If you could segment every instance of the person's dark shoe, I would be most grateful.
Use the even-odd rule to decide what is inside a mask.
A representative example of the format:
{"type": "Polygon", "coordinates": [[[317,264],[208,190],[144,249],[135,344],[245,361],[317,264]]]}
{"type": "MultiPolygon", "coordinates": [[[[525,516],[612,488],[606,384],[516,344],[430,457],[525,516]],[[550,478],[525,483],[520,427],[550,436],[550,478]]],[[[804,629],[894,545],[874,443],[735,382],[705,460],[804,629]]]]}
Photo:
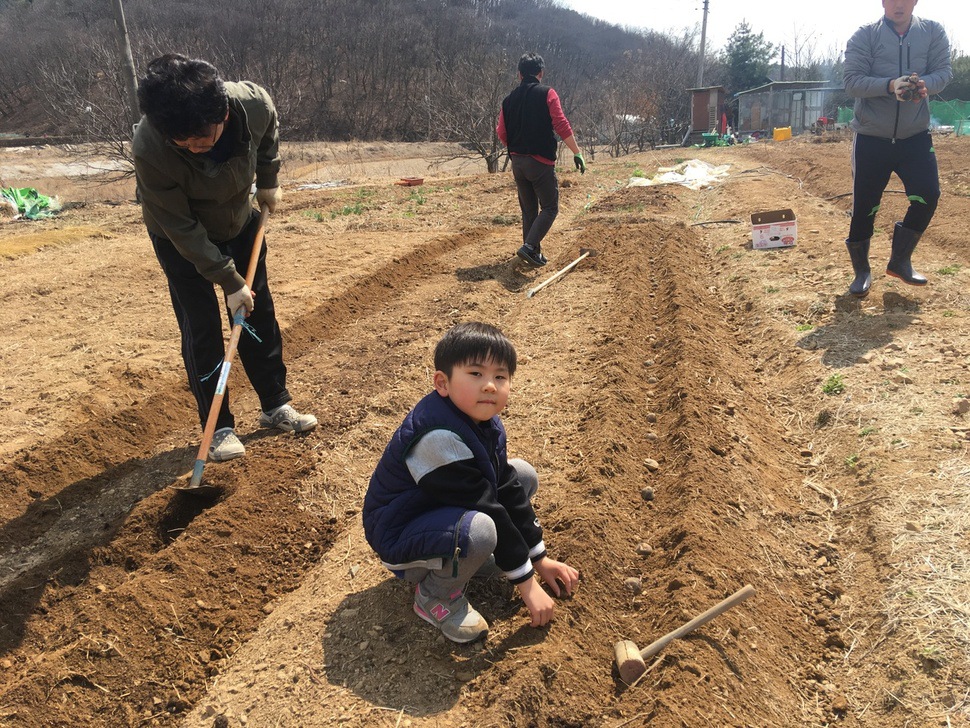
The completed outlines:
{"type": "Polygon", "coordinates": [[[868,295],[871,285],[871,272],[869,260],[870,239],[863,241],[855,242],[845,241],[850,256],[855,276],[849,288],[849,294],[859,298],[863,298],[868,295]]]}
{"type": "Polygon", "coordinates": [[[927,284],[927,279],[914,270],[911,263],[911,257],[922,234],[906,228],[898,221],[894,227],[891,250],[891,258],[887,265],[886,274],[898,278],[908,285],[921,286],[927,284]]]}
{"type": "Polygon", "coordinates": [[[523,245],[517,252],[517,256],[532,266],[539,267],[546,265],[547,260],[541,251],[527,245],[523,245]]]}

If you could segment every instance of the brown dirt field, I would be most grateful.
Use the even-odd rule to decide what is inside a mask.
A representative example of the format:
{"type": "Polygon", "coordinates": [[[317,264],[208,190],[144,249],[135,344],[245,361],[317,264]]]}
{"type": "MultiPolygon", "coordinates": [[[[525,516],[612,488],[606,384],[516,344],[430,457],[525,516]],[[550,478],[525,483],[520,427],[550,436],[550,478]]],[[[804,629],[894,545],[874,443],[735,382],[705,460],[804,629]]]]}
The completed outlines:
{"type": "Polygon", "coordinates": [[[536,272],[517,263],[518,211],[510,174],[486,175],[444,160],[445,149],[423,145],[287,146],[284,207],[268,222],[269,272],[280,316],[295,404],[316,414],[322,426],[302,438],[258,430],[258,405],[238,366],[229,379],[246,458],[205,467],[204,479],[221,491],[208,499],[175,491],[192,467],[200,435],[181,366],[174,316],[128,183],[82,188],[65,168],[75,149],[0,149],[0,179],[60,196],[65,209],[49,221],[0,221],[0,263],[5,291],[0,357],[0,726],[381,727],[865,726],[890,728],[970,725],[970,425],[960,400],[970,395],[969,138],[937,139],[944,199],[914,259],[931,284],[912,289],[882,274],[891,225],[907,204],[894,178],[873,241],[874,289],[862,303],[843,296],[852,277],[844,245],[850,200],[849,141],[835,136],[710,149],[676,149],[592,162],[586,175],[563,171],[561,213],[544,246],[550,265],[536,272]],[[447,642],[412,614],[408,587],[384,571],[363,540],[359,511],[369,475],[387,439],[412,404],[429,389],[432,346],[451,324],[473,318],[497,324],[516,342],[521,362],[506,417],[511,453],[535,463],[541,478],[536,504],[552,555],[580,568],[583,585],[547,629],[530,629],[524,607],[504,581],[473,582],[468,595],[492,625],[486,641],[461,647],[447,642]],[[636,685],[624,686],[612,665],[614,642],[629,638],[643,647],[749,583],[757,596],[665,648],[636,685]],[[630,178],[689,157],[730,166],[726,179],[698,192],[682,186],[626,187],[630,178]],[[751,250],[750,214],[790,206],[798,216],[798,244],[788,250],[751,250]],[[525,292],[576,258],[582,246],[599,252],[530,299],[525,292]],[[425,176],[419,188],[392,184],[402,176],[425,176]]]}

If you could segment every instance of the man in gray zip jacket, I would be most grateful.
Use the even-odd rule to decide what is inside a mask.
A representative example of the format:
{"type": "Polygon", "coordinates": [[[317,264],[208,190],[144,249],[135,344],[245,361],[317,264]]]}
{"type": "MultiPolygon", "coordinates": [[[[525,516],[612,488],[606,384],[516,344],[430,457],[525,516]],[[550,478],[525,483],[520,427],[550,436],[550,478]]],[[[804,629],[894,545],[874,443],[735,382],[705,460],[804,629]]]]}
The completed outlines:
{"type": "Polygon", "coordinates": [[[934,214],[940,194],[938,169],[929,128],[930,118],[927,96],[940,92],[952,78],[949,41],[940,23],[912,15],[918,0],[881,0],[885,13],[877,22],[860,27],[847,42],[844,65],[844,86],[847,93],[855,98],[854,116],[850,126],[855,132],[852,151],[853,191],[853,208],[847,245],[855,276],[849,288],[849,294],[862,298],[868,294],[871,283],[869,248],[882,195],[894,171],[903,183],[910,205],[904,219],[894,224],[890,258],[885,272],[910,285],[925,285],[928,280],[913,269],[911,262],[912,253],[934,214]]]}

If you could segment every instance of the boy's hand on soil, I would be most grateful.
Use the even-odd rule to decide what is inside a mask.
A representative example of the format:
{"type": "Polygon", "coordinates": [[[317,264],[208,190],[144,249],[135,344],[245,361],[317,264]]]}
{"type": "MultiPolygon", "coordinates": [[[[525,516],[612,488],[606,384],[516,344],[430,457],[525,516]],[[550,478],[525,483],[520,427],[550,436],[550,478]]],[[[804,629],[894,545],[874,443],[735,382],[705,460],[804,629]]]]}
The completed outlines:
{"type": "Polygon", "coordinates": [[[536,571],[557,597],[561,596],[560,582],[564,588],[567,594],[571,595],[578,586],[579,582],[579,571],[566,564],[546,557],[533,564],[536,571]]]}
{"type": "Polygon", "coordinates": [[[531,615],[531,626],[536,627],[544,626],[552,620],[554,611],[554,600],[542,588],[534,578],[530,578],[523,582],[516,584],[519,593],[531,615]]]}

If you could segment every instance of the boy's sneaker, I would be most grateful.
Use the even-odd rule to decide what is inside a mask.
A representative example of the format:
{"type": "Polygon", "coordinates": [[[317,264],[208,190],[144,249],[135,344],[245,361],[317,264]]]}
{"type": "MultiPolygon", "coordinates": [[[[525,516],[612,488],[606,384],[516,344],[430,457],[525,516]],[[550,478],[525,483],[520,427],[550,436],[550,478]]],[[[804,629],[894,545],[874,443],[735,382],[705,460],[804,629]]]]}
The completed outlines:
{"type": "Polygon", "coordinates": [[[547,261],[546,257],[538,250],[528,245],[522,245],[517,252],[518,257],[525,261],[532,266],[539,267],[546,265],[547,261]]]}
{"type": "Polygon", "coordinates": [[[457,643],[469,643],[482,637],[488,632],[488,625],[485,619],[471,606],[461,590],[454,591],[446,600],[423,596],[419,584],[415,589],[414,610],[417,615],[440,630],[446,638],[457,643]]]}
{"type": "Polygon", "coordinates": [[[236,435],[233,429],[227,427],[215,431],[212,438],[209,449],[209,459],[218,462],[222,462],[241,457],[245,455],[245,448],[243,444],[236,435]]]}
{"type": "Polygon", "coordinates": [[[295,432],[300,433],[309,431],[315,428],[319,422],[312,414],[299,414],[290,404],[285,404],[268,412],[261,412],[259,419],[260,426],[267,428],[274,428],[289,432],[295,432]]]}

